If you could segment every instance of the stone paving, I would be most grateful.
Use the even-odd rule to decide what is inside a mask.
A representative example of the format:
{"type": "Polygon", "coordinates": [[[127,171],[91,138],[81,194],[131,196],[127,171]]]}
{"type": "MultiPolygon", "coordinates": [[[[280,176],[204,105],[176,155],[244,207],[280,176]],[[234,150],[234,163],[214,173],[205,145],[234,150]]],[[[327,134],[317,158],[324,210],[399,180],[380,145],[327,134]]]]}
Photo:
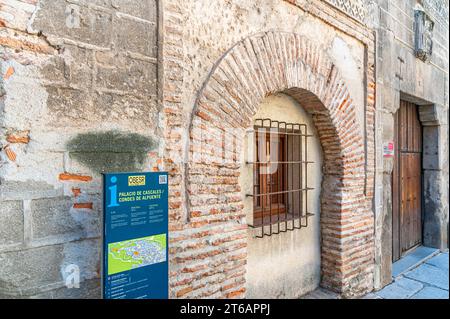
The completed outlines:
{"type": "Polygon", "coordinates": [[[339,295],[329,290],[319,287],[313,291],[302,296],[298,299],[340,299],[339,295]]]}
{"type": "MultiPolygon", "coordinates": [[[[411,270],[407,271],[395,278],[394,282],[379,291],[370,293],[360,299],[449,299],[449,255],[446,251],[445,253],[440,253],[418,265],[411,270]]],[[[340,296],[330,291],[319,287],[315,290],[299,298],[301,299],[340,299],[340,296]]]]}
{"type": "Polygon", "coordinates": [[[447,251],[446,253],[441,253],[425,261],[421,264],[395,278],[394,282],[379,291],[369,294],[368,298],[395,299],[449,299],[449,255],[447,251]]]}

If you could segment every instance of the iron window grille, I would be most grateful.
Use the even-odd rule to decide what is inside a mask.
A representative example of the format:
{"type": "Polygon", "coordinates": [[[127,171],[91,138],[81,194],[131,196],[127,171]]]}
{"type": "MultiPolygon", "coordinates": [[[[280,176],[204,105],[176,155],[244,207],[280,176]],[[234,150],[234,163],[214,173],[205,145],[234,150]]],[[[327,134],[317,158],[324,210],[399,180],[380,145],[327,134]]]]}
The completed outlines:
{"type": "Polygon", "coordinates": [[[292,123],[282,122],[266,118],[255,120],[253,130],[249,131],[253,146],[253,161],[247,161],[248,164],[253,166],[253,193],[246,196],[253,197],[253,219],[249,226],[260,229],[260,235],[255,236],[259,238],[293,230],[308,226],[308,217],[313,216],[308,207],[308,192],[315,188],[308,187],[308,165],[315,163],[308,160],[308,139],[314,135],[308,134],[307,124],[292,123]]]}

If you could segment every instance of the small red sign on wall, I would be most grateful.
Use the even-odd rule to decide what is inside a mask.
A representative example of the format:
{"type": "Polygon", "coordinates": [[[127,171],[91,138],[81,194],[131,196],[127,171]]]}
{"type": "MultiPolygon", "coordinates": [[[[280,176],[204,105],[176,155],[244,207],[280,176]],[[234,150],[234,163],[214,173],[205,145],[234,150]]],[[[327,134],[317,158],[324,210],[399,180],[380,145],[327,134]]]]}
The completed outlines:
{"type": "Polygon", "coordinates": [[[386,157],[393,157],[394,155],[394,142],[391,141],[386,143],[383,146],[383,156],[386,157]]]}

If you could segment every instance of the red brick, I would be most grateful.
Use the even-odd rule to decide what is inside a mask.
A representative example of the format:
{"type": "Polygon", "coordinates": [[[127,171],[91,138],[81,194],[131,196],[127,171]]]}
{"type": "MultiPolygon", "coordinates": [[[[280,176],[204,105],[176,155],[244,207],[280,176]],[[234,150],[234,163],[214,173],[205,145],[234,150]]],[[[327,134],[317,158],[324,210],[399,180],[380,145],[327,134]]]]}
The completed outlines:
{"type": "Polygon", "coordinates": [[[87,182],[92,181],[92,177],[90,176],[82,175],[67,173],[61,173],[59,176],[59,180],[64,181],[72,181],[87,182]]]}
{"type": "Polygon", "coordinates": [[[91,202],[87,203],[75,203],[73,204],[73,208],[78,209],[91,209],[92,211],[93,207],[93,203],[91,202]]]}

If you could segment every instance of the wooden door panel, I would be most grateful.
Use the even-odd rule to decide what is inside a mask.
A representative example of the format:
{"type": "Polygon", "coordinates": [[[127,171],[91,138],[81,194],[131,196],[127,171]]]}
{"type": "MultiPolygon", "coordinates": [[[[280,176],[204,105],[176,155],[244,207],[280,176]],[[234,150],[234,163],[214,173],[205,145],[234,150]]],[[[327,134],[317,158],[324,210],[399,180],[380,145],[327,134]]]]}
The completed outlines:
{"type": "Polygon", "coordinates": [[[420,243],[420,212],[420,185],[421,181],[420,170],[420,163],[421,159],[420,154],[410,153],[402,153],[400,156],[400,167],[401,181],[400,188],[401,192],[400,211],[400,224],[401,252],[405,252],[416,245],[420,243]]]}
{"type": "Polygon", "coordinates": [[[394,165],[392,182],[393,210],[393,220],[392,224],[393,240],[393,261],[397,260],[407,251],[421,243],[422,235],[421,209],[422,177],[422,167],[421,163],[422,159],[422,130],[418,115],[417,106],[409,102],[401,101],[399,109],[395,117],[395,131],[394,135],[396,150],[394,157],[394,165]]]}

